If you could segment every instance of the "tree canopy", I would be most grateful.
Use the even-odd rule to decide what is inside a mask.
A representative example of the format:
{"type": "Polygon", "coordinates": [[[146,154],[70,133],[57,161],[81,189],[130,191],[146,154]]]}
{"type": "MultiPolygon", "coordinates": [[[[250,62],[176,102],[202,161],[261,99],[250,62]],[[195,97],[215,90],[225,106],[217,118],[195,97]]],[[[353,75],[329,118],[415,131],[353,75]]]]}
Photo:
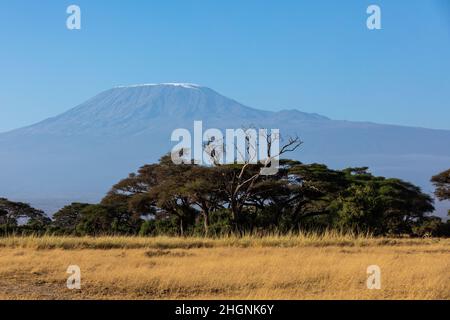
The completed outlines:
{"type": "Polygon", "coordinates": [[[6,234],[12,231],[17,231],[19,228],[21,231],[32,230],[43,230],[51,223],[51,219],[46,216],[43,211],[36,209],[25,203],[19,202],[14,202],[4,198],[0,198],[0,225],[1,233],[6,234]]]}
{"type": "MultiPolygon", "coordinates": [[[[447,170],[442,172],[432,177],[431,181],[434,185],[436,189],[435,190],[435,195],[438,199],[442,201],[446,200],[450,200],[450,169],[447,170]]],[[[450,217],[450,209],[448,213],[450,217]]]]}
{"type": "Polygon", "coordinates": [[[433,176],[431,180],[433,184],[434,184],[436,188],[435,193],[436,197],[441,200],[450,200],[450,169],[447,170],[437,175],[433,176]]]}
{"type": "Polygon", "coordinates": [[[369,173],[367,168],[351,168],[343,170],[333,170],[321,164],[305,164],[291,160],[281,160],[278,174],[270,176],[257,175],[262,165],[235,164],[215,166],[201,166],[190,164],[174,165],[166,156],[157,164],[144,166],[140,170],[117,183],[103,200],[103,204],[114,203],[128,208],[130,212],[151,217],[145,224],[146,231],[158,232],[157,224],[164,222],[164,231],[169,225],[172,233],[181,234],[199,232],[203,234],[231,232],[245,232],[257,230],[284,232],[303,230],[321,230],[333,228],[378,234],[411,234],[416,225],[420,224],[434,210],[432,197],[421,192],[420,188],[402,180],[376,177],[369,173]]]}

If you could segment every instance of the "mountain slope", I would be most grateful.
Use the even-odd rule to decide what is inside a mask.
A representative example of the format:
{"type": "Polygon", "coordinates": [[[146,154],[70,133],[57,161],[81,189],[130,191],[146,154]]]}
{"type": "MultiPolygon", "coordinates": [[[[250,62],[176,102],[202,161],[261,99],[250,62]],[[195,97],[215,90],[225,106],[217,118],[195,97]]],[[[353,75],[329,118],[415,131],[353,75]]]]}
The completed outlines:
{"type": "Polygon", "coordinates": [[[103,92],[82,104],[62,114],[31,126],[0,134],[0,195],[18,199],[41,203],[41,199],[56,199],[53,203],[73,200],[82,201],[97,201],[112,184],[145,163],[154,162],[175,145],[170,140],[171,132],[177,128],[193,129],[193,120],[203,120],[205,130],[212,127],[222,129],[253,125],[266,128],[279,128],[284,136],[298,134],[305,143],[299,150],[289,156],[305,162],[321,162],[335,168],[351,166],[369,166],[375,174],[398,177],[411,181],[422,186],[428,192],[432,190],[428,179],[434,174],[449,167],[450,161],[450,131],[355,122],[331,120],[323,116],[292,110],[273,112],[247,107],[208,88],[190,84],[161,84],[118,87],[103,92]]]}
{"type": "Polygon", "coordinates": [[[135,134],[150,128],[149,122],[157,123],[162,120],[169,120],[173,122],[200,119],[208,120],[215,119],[222,121],[235,120],[241,118],[246,121],[250,119],[259,122],[269,117],[275,116],[281,119],[324,120],[328,118],[317,115],[307,114],[296,110],[284,111],[277,113],[259,110],[245,106],[235,101],[225,97],[208,88],[190,84],[153,84],[124,87],[117,87],[101,93],[82,104],[56,117],[45,120],[37,124],[11,132],[10,135],[22,135],[47,134],[63,136],[88,134],[97,136],[101,135],[118,136],[126,134],[135,134]]]}

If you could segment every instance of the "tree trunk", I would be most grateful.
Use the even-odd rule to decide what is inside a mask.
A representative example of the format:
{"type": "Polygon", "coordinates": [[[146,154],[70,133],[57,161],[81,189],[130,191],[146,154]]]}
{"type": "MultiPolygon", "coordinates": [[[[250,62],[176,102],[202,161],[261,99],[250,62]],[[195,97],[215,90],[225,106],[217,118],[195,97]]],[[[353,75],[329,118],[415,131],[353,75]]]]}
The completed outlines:
{"type": "Polygon", "coordinates": [[[181,216],[180,219],[180,234],[183,238],[184,236],[184,231],[183,220],[181,216]]]}
{"type": "Polygon", "coordinates": [[[232,221],[235,221],[237,216],[237,208],[236,203],[234,199],[232,199],[231,204],[231,209],[232,221]]]}
{"type": "Polygon", "coordinates": [[[208,212],[204,211],[202,213],[204,220],[204,228],[205,236],[208,236],[209,230],[209,216],[208,212]]]}

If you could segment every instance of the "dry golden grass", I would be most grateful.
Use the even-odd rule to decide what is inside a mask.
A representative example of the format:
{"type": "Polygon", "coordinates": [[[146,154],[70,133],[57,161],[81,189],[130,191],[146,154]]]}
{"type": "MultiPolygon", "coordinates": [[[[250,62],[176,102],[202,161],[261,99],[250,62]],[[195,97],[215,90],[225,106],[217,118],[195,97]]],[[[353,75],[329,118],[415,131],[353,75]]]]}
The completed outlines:
{"type": "Polygon", "coordinates": [[[387,239],[328,234],[323,236],[316,235],[253,237],[209,239],[199,238],[132,238],[120,237],[78,238],[58,237],[26,238],[14,237],[0,239],[0,298],[5,299],[450,299],[450,239],[387,239]],[[73,291],[66,289],[67,269],[69,265],[80,265],[82,276],[82,289],[73,291]],[[368,290],[366,286],[367,275],[366,270],[369,265],[379,265],[382,273],[382,290],[368,290]]]}

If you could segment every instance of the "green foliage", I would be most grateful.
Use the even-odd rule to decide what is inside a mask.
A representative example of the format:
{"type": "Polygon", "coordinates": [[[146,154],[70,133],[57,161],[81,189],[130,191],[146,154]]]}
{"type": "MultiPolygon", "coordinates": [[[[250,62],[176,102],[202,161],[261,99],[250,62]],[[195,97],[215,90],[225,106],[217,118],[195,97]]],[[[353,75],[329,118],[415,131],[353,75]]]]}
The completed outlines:
{"type": "Polygon", "coordinates": [[[170,236],[174,236],[178,235],[178,223],[177,219],[166,217],[167,218],[160,219],[154,220],[156,219],[147,220],[143,222],[140,228],[139,233],[140,236],[159,236],[163,235],[170,236]]]}
{"type": "Polygon", "coordinates": [[[53,233],[66,234],[71,234],[75,230],[77,226],[80,222],[81,217],[81,213],[84,209],[91,205],[84,203],[72,203],[72,204],[64,207],[53,215],[53,230],[52,228],[53,233]]]}
{"type": "Polygon", "coordinates": [[[447,170],[437,175],[433,176],[431,180],[433,184],[434,184],[436,188],[435,193],[436,197],[441,200],[450,200],[450,169],[447,170]]]}
{"type": "MultiPolygon", "coordinates": [[[[229,235],[233,232],[232,225],[232,221],[230,220],[231,214],[228,209],[220,209],[211,212],[209,219],[208,234],[211,236],[224,236],[229,235]]],[[[199,216],[195,226],[194,235],[204,235],[204,216],[199,216]]]]}
{"type": "Polygon", "coordinates": [[[128,211],[127,207],[122,205],[108,206],[101,204],[96,205],[89,205],[81,210],[79,220],[75,228],[75,233],[82,235],[102,235],[109,234],[118,235],[137,234],[141,227],[143,220],[138,216],[128,211]]]}
{"type": "Polygon", "coordinates": [[[361,232],[365,233],[370,232],[381,233],[381,229],[383,221],[383,212],[381,209],[382,204],[380,200],[379,195],[373,184],[365,184],[363,185],[353,185],[346,189],[342,196],[336,200],[335,207],[334,207],[336,211],[333,223],[334,226],[342,230],[351,230],[357,232],[361,232]]]}
{"type": "MultiPolygon", "coordinates": [[[[431,181],[434,185],[436,188],[435,192],[435,196],[441,201],[450,200],[450,169],[447,170],[437,175],[432,177],[431,181]]],[[[450,210],[449,208],[448,214],[450,217],[450,210]]]]}
{"type": "Polygon", "coordinates": [[[107,209],[104,205],[90,205],[82,210],[79,222],[76,226],[76,232],[81,235],[101,235],[111,233],[113,226],[114,217],[107,209]]]}
{"type": "Polygon", "coordinates": [[[422,221],[422,223],[416,225],[412,228],[414,236],[425,237],[450,237],[450,220],[445,223],[443,223],[441,219],[436,217],[428,217],[422,221]]]}

